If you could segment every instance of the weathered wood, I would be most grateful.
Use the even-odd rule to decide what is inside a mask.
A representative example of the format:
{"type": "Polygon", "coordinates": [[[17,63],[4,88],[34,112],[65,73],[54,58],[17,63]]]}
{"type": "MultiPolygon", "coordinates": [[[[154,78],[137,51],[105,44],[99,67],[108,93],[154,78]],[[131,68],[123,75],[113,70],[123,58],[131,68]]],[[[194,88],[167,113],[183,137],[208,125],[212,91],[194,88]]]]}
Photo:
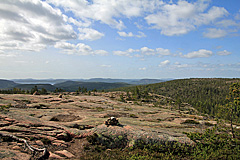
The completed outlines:
{"type": "Polygon", "coordinates": [[[42,156],[39,157],[38,160],[43,160],[48,159],[49,155],[49,150],[48,152],[47,148],[43,148],[41,149],[31,146],[27,141],[27,140],[20,138],[17,137],[13,135],[1,133],[0,131],[0,136],[3,137],[8,137],[12,138],[12,139],[17,141],[20,142],[24,143],[26,147],[30,150],[31,150],[31,151],[33,154],[34,155],[36,151],[41,152],[43,152],[42,156]]]}

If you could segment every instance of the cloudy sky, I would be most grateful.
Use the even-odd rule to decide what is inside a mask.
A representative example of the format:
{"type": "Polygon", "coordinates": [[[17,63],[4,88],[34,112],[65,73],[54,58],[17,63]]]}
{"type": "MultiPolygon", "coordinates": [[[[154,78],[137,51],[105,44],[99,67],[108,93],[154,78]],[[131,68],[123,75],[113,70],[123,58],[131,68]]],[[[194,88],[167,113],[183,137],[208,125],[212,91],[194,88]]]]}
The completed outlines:
{"type": "Polygon", "coordinates": [[[107,78],[177,78],[200,77],[240,77],[240,0],[234,0],[122,0],[0,0],[0,78],[8,79],[19,78],[92,78],[96,77],[107,78]]]}

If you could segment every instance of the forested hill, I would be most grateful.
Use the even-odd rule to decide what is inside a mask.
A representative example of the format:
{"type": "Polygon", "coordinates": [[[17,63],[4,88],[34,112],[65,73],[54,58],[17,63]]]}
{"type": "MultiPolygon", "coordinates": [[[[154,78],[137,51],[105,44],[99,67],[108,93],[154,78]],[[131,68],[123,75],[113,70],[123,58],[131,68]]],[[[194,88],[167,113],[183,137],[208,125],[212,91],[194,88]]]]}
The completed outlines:
{"type": "Polygon", "coordinates": [[[15,82],[7,80],[1,79],[0,80],[0,89],[4,89],[13,87],[17,85],[15,82]]]}
{"type": "MultiPolygon", "coordinates": [[[[174,99],[179,99],[183,102],[189,103],[190,104],[199,111],[203,113],[206,113],[214,116],[217,111],[217,107],[218,105],[222,105],[226,103],[225,101],[226,97],[228,94],[230,85],[235,82],[240,82],[240,79],[234,79],[212,78],[193,78],[191,79],[182,79],[169,81],[155,84],[146,85],[138,86],[138,88],[142,93],[145,92],[154,93],[170,97],[174,99]]],[[[133,91],[137,88],[135,87],[130,87],[126,88],[122,88],[118,90],[135,92],[133,91]]]]}

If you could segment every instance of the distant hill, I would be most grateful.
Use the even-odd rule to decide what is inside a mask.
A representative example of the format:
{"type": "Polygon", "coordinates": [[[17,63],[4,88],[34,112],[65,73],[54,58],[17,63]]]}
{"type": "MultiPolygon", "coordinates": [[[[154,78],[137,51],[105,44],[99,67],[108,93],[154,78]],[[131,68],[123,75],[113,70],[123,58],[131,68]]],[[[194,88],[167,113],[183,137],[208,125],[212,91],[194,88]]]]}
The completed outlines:
{"type": "Polygon", "coordinates": [[[17,85],[15,82],[8,80],[6,80],[0,79],[0,89],[6,89],[11,88],[17,85]]]}
{"type": "Polygon", "coordinates": [[[130,86],[129,84],[125,83],[113,83],[97,82],[82,82],[70,81],[66,81],[66,82],[55,84],[54,87],[63,89],[67,91],[73,91],[71,92],[78,90],[79,87],[84,87],[88,89],[89,90],[97,89],[98,90],[103,90],[116,88],[130,86]]]}
{"type": "Polygon", "coordinates": [[[93,78],[91,79],[86,80],[82,80],[80,81],[87,82],[98,82],[113,83],[125,83],[137,85],[148,84],[160,83],[161,82],[167,81],[168,80],[156,79],[119,79],[103,78],[93,78]]]}
{"type": "Polygon", "coordinates": [[[77,81],[90,82],[97,82],[112,83],[129,83],[129,84],[133,81],[135,80],[133,79],[118,79],[104,78],[92,78],[90,79],[79,80],[77,81]]]}
{"type": "Polygon", "coordinates": [[[142,85],[151,84],[157,83],[164,82],[164,80],[156,79],[140,79],[142,80],[135,81],[131,81],[130,84],[142,85]]]}
{"type": "MultiPolygon", "coordinates": [[[[191,104],[191,105],[199,111],[203,113],[206,113],[211,115],[215,115],[216,112],[217,114],[217,105],[222,105],[226,104],[226,97],[228,94],[230,85],[235,82],[240,82],[240,79],[214,78],[192,78],[190,79],[182,79],[169,81],[155,84],[151,84],[139,86],[137,86],[139,88],[140,92],[148,91],[149,93],[153,93],[166,96],[175,99],[180,99],[182,103],[183,102],[191,104]]],[[[117,89],[118,90],[134,92],[135,88],[136,89],[136,85],[132,87],[128,87],[117,89]]]]}
{"type": "Polygon", "coordinates": [[[19,84],[13,87],[17,88],[21,88],[23,90],[29,90],[29,91],[36,86],[37,86],[38,90],[39,89],[45,88],[48,92],[49,91],[53,92],[55,90],[55,86],[54,86],[50,84],[19,84]]]}
{"type": "Polygon", "coordinates": [[[84,87],[88,89],[89,90],[97,89],[98,90],[105,90],[117,88],[130,86],[134,85],[138,85],[151,84],[158,83],[166,81],[167,80],[155,79],[121,79],[101,78],[93,78],[91,79],[74,79],[70,80],[66,79],[20,79],[4,80],[0,80],[0,89],[7,89],[20,88],[23,90],[30,90],[36,86],[40,89],[44,88],[49,91],[53,91],[57,88],[60,88],[66,91],[75,91],[80,87],[84,87]]]}
{"type": "Polygon", "coordinates": [[[158,83],[170,80],[173,80],[171,79],[120,79],[102,78],[92,78],[90,79],[12,79],[15,83],[26,84],[51,84],[53,85],[58,83],[62,83],[68,81],[85,82],[95,82],[112,83],[125,83],[137,85],[148,84],[158,83]]]}

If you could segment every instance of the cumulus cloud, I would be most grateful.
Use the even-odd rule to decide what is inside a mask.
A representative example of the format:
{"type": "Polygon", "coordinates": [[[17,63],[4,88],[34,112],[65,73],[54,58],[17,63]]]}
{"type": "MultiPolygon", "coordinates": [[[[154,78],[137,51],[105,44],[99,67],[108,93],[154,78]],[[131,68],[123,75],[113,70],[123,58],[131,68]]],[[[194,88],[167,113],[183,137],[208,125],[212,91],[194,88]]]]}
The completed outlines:
{"type": "Polygon", "coordinates": [[[174,65],[174,67],[179,68],[185,68],[192,67],[192,65],[186,64],[182,64],[178,62],[175,62],[174,65]]]}
{"type": "Polygon", "coordinates": [[[37,0],[34,1],[28,0],[21,1],[17,0],[5,0],[0,2],[0,29],[0,50],[20,50],[39,51],[45,48],[49,45],[52,45],[56,42],[60,40],[68,40],[75,39],[77,36],[72,27],[72,26],[66,23],[62,14],[60,10],[52,7],[48,3],[37,0]]]}
{"type": "Polygon", "coordinates": [[[99,32],[96,30],[89,28],[80,28],[78,29],[79,31],[78,38],[81,40],[89,40],[91,41],[99,39],[103,37],[104,35],[104,34],[99,32]]]}
{"type": "Polygon", "coordinates": [[[111,65],[107,65],[103,64],[104,65],[100,65],[100,67],[107,68],[113,67],[111,65]]]}
{"type": "Polygon", "coordinates": [[[140,68],[138,69],[144,71],[148,68],[144,67],[142,68],[140,68]]]}
{"type": "Polygon", "coordinates": [[[156,29],[160,29],[162,34],[169,36],[185,34],[195,29],[199,26],[209,24],[222,17],[228,14],[227,10],[221,7],[212,6],[208,11],[207,9],[209,5],[209,1],[207,0],[202,0],[192,3],[188,2],[184,0],[180,0],[182,1],[178,1],[175,5],[174,3],[166,4],[162,5],[157,12],[158,13],[149,14],[148,16],[144,17],[148,24],[152,25],[152,27],[156,29]]]}
{"type": "Polygon", "coordinates": [[[216,23],[217,26],[227,28],[227,27],[236,26],[240,26],[240,24],[239,24],[234,21],[230,19],[226,19],[222,20],[216,23]]]}
{"type": "Polygon", "coordinates": [[[122,0],[94,0],[90,2],[91,1],[81,0],[73,0],[69,1],[63,0],[47,0],[47,2],[53,4],[53,5],[62,7],[66,12],[70,11],[77,17],[83,20],[89,20],[100,21],[100,22],[121,30],[122,29],[126,27],[121,19],[123,17],[131,18],[132,17],[138,17],[144,15],[145,12],[151,12],[159,6],[160,5],[164,3],[160,0],[153,1],[149,0],[124,1],[122,0]]]}
{"type": "Polygon", "coordinates": [[[133,37],[134,36],[132,32],[127,33],[125,32],[118,32],[119,36],[124,37],[133,37]]]}
{"type": "Polygon", "coordinates": [[[125,56],[132,57],[130,53],[132,52],[126,51],[113,51],[113,54],[116,55],[121,56],[125,56]]]}
{"type": "Polygon", "coordinates": [[[168,60],[166,60],[162,62],[159,64],[159,67],[165,66],[170,64],[170,61],[168,60]]]}
{"type": "Polygon", "coordinates": [[[146,35],[142,32],[139,31],[138,34],[134,35],[132,32],[126,33],[127,32],[122,32],[118,31],[119,36],[124,37],[135,37],[139,38],[146,37],[146,35]]]}
{"type": "Polygon", "coordinates": [[[222,50],[224,51],[220,51],[216,54],[223,56],[229,55],[232,54],[232,53],[226,50],[222,50]]]}
{"type": "Polygon", "coordinates": [[[198,50],[200,51],[194,51],[189,53],[185,55],[182,55],[182,57],[189,58],[196,58],[211,57],[213,54],[213,52],[208,50],[202,49],[198,50]]]}
{"type": "Polygon", "coordinates": [[[63,53],[68,54],[85,55],[107,55],[108,53],[107,51],[103,50],[91,50],[93,49],[89,46],[85,44],[81,43],[76,44],[72,44],[67,42],[57,42],[54,46],[55,48],[60,49],[61,49],[63,53]]]}
{"type": "Polygon", "coordinates": [[[165,49],[161,48],[152,49],[147,47],[143,47],[139,49],[133,49],[131,48],[125,51],[114,51],[114,55],[125,56],[133,57],[132,56],[134,55],[136,57],[153,56],[159,56],[159,57],[163,56],[167,56],[171,55],[171,53],[169,49],[165,49]]]}
{"type": "Polygon", "coordinates": [[[211,38],[218,38],[225,37],[227,35],[227,31],[220,29],[212,28],[210,28],[206,30],[208,31],[203,33],[204,37],[211,38]]]}

